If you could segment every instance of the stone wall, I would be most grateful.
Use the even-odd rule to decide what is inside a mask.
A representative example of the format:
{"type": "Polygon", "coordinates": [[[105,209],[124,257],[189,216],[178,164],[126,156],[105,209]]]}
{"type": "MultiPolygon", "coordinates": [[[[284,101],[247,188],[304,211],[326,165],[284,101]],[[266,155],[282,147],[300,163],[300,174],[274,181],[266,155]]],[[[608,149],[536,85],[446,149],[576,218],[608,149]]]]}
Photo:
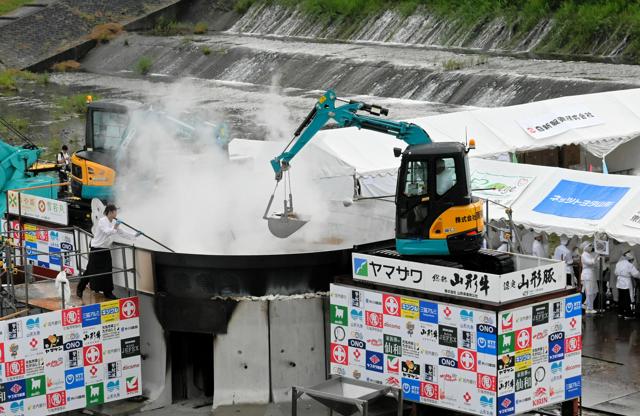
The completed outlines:
{"type": "Polygon", "coordinates": [[[86,44],[89,40],[89,35],[94,27],[102,23],[115,22],[129,24],[165,8],[181,2],[180,0],[60,0],[41,10],[0,27],[0,65],[9,68],[29,68],[54,56],[86,44]]]}

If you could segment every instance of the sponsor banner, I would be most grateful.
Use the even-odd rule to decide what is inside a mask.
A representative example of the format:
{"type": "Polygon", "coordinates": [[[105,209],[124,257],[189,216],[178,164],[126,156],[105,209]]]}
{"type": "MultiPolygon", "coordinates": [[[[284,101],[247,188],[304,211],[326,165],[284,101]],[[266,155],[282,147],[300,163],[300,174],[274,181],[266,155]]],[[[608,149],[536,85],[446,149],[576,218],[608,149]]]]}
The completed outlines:
{"type": "Polygon", "coordinates": [[[494,201],[506,206],[510,206],[535,179],[535,177],[502,175],[490,172],[474,171],[471,175],[471,189],[483,189],[472,191],[473,195],[485,200],[494,201]]]}
{"type": "Polygon", "coordinates": [[[503,406],[498,399],[498,414],[519,414],[576,397],[581,393],[581,363],[580,354],[582,349],[581,334],[581,294],[571,296],[500,312],[498,326],[498,353],[503,354],[498,361],[498,373],[497,392],[499,397],[507,398],[510,406],[503,406]]]}
{"type": "MultiPolygon", "coordinates": [[[[76,256],[62,254],[76,251],[76,240],[73,232],[54,230],[39,225],[25,224],[21,227],[25,232],[24,234],[23,245],[25,249],[27,263],[57,271],[63,270],[70,275],[78,275],[78,269],[76,263],[76,256]]],[[[13,244],[17,244],[19,240],[20,223],[16,221],[7,222],[3,218],[0,223],[4,231],[14,230],[13,239],[13,244]]]]}
{"type": "MultiPolygon", "coordinates": [[[[354,253],[352,259],[354,280],[360,280],[373,283],[454,297],[497,303],[533,296],[564,289],[566,281],[564,262],[550,261],[546,264],[520,271],[499,275],[484,273],[472,273],[439,266],[397,259],[354,253]]],[[[378,300],[370,300],[365,296],[365,312],[380,314],[379,324],[393,318],[402,318],[432,323],[446,321],[456,322],[461,321],[473,324],[473,317],[457,313],[458,308],[443,309],[433,308],[434,302],[418,300],[389,294],[380,296],[378,300]]],[[[545,319],[540,315],[537,320],[545,319]]],[[[339,323],[332,319],[332,323],[339,323]]]]}
{"type": "Polygon", "coordinates": [[[600,220],[623,198],[630,188],[626,187],[617,187],[596,185],[562,179],[555,187],[533,210],[534,211],[561,217],[586,219],[591,220],[600,220]]]}
{"type": "Polygon", "coordinates": [[[47,222],[64,225],[68,225],[68,205],[66,202],[23,193],[9,190],[7,191],[8,205],[8,212],[15,215],[19,215],[47,222]]]}
{"type": "Polygon", "coordinates": [[[576,105],[574,106],[559,108],[548,112],[516,120],[523,130],[530,136],[535,139],[543,139],[555,136],[561,134],[570,130],[603,124],[604,122],[599,116],[584,105],[576,105]]]}
{"type": "Polygon", "coordinates": [[[141,391],[140,375],[141,371],[138,298],[127,298],[101,304],[89,305],[20,318],[4,322],[0,326],[4,341],[0,343],[0,379],[0,406],[7,414],[37,416],[61,413],[140,395],[141,391]],[[105,327],[116,324],[116,331],[103,343],[103,335],[105,327]]]}
{"type": "MultiPolygon", "coordinates": [[[[402,388],[406,400],[444,407],[448,409],[486,416],[517,414],[560,402],[581,392],[580,375],[580,353],[582,349],[578,295],[554,299],[510,310],[492,311],[333,284],[330,313],[332,339],[330,352],[331,372],[352,378],[402,388]]],[[[104,380],[117,380],[128,375],[111,358],[105,358],[108,365],[104,380]]],[[[126,397],[125,385],[120,381],[119,389],[111,384],[113,396],[126,397]]],[[[105,398],[111,396],[105,384],[105,398]]],[[[133,341],[131,352],[138,351],[133,341]]],[[[85,386],[90,384],[85,373],[85,386]]],[[[129,336],[121,341],[131,342],[129,336]]],[[[369,264],[366,272],[372,272],[369,264]]]]}

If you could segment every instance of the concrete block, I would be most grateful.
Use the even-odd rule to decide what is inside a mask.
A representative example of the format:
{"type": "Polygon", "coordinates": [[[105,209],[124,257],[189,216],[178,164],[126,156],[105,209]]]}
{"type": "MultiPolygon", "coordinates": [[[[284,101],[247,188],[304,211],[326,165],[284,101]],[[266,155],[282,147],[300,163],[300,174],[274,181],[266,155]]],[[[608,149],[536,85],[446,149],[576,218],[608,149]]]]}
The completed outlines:
{"type": "Polygon", "coordinates": [[[268,301],[241,301],[235,309],[228,325],[227,335],[217,335],[214,340],[214,391],[213,410],[221,405],[240,404],[261,404],[268,403],[270,398],[269,379],[269,344],[268,301]]]}
{"type": "Polygon", "coordinates": [[[272,397],[274,402],[289,402],[291,398],[290,389],[292,385],[311,386],[325,380],[325,341],[322,298],[317,297],[306,299],[273,300],[269,304],[269,309],[271,356],[271,381],[272,397]]]}

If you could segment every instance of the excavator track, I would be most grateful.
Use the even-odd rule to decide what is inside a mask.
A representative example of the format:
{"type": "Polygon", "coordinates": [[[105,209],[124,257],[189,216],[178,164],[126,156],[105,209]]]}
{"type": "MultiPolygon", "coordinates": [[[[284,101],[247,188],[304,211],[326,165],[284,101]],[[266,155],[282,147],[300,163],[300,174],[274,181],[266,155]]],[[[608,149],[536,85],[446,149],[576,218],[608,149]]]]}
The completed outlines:
{"type": "Polygon", "coordinates": [[[366,246],[356,247],[355,251],[358,251],[373,255],[401,260],[411,261],[445,267],[476,271],[477,272],[496,274],[505,274],[515,271],[515,264],[512,255],[508,253],[494,251],[482,249],[477,252],[454,256],[404,256],[397,252],[393,245],[385,247],[371,247],[370,249],[366,246]]]}

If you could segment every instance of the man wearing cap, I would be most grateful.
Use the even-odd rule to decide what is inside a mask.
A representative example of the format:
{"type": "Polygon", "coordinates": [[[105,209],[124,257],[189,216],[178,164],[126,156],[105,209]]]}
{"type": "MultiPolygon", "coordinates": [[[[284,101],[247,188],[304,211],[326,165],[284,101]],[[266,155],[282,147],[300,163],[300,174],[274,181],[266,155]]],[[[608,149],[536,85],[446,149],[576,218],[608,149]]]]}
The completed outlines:
{"type": "Polygon", "coordinates": [[[615,273],[617,277],[617,282],[616,286],[618,290],[618,316],[627,319],[633,319],[631,308],[631,292],[633,289],[632,277],[640,280],[640,273],[633,264],[634,258],[633,253],[628,249],[616,264],[615,273]]]}
{"type": "Polygon", "coordinates": [[[598,289],[596,275],[595,271],[597,258],[597,254],[594,253],[593,244],[590,242],[585,242],[583,252],[581,256],[582,269],[581,280],[586,299],[586,314],[592,314],[597,312],[594,309],[594,302],[596,295],[597,297],[598,289]]]}
{"type": "Polygon", "coordinates": [[[548,258],[548,255],[542,243],[542,239],[543,239],[542,235],[539,233],[535,233],[532,248],[532,255],[536,257],[543,258],[548,258]]]}
{"type": "Polygon", "coordinates": [[[566,265],[567,285],[568,286],[575,284],[574,279],[575,281],[573,270],[573,258],[571,250],[567,247],[569,240],[565,235],[560,238],[560,244],[555,248],[553,259],[564,261],[566,265]]]}

